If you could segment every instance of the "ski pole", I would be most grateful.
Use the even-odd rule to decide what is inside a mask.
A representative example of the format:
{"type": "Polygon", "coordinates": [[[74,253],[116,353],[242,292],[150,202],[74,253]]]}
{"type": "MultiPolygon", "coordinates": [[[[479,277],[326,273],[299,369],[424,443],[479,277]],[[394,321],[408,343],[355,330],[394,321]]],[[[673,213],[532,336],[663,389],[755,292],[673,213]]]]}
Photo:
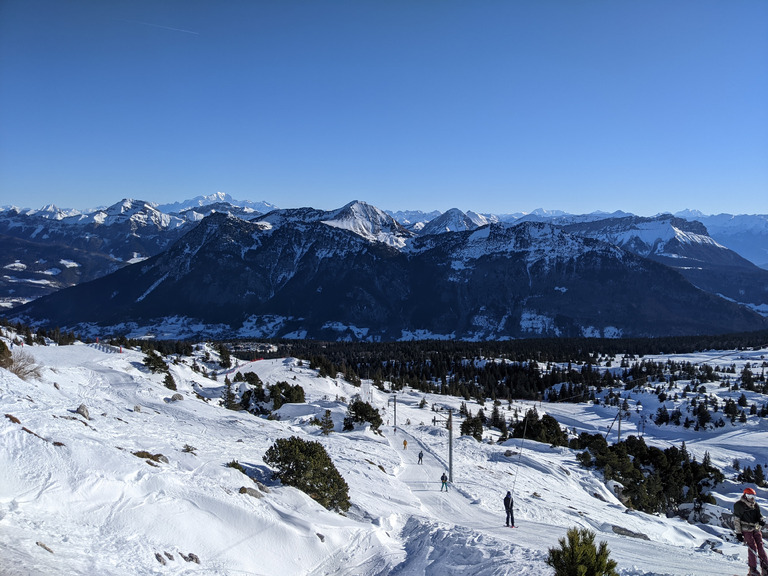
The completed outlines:
{"type": "Polygon", "coordinates": [[[512,492],[515,493],[515,488],[520,466],[520,461],[522,457],[523,446],[525,439],[527,431],[527,421],[528,423],[527,416],[524,423],[524,431],[520,446],[520,451],[517,465],[513,482],[512,492]]]}

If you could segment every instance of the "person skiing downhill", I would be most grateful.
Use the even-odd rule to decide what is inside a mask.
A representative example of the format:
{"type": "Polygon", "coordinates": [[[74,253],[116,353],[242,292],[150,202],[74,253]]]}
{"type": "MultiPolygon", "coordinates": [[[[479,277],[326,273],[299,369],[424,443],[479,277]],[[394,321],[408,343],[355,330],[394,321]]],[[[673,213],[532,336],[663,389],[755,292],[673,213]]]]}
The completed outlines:
{"type": "Polygon", "coordinates": [[[444,487],[446,492],[448,491],[448,487],[447,483],[448,479],[445,473],[446,472],[444,472],[441,477],[441,492],[442,492],[444,487]]]}
{"type": "Polygon", "coordinates": [[[737,539],[748,547],[748,556],[749,576],[768,576],[768,558],[764,549],[761,527],[765,525],[765,521],[761,514],[760,508],[755,499],[756,491],[751,488],[746,488],[738,501],[733,506],[734,518],[734,527],[737,539]],[[761,572],[757,568],[758,555],[760,560],[761,572]]]}
{"type": "Polygon", "coordinates": [[[513,499],[510,491],[509,490],[503,500],[504,505],[506,513],[506,526],[515,528],[513,509],[513,499]]]}
{"type": "Polygon", "coordinates": [[[422,459],[423,461],[423,451],[420,451],[418,455],[418,464],[423,464],[422,459]]]}

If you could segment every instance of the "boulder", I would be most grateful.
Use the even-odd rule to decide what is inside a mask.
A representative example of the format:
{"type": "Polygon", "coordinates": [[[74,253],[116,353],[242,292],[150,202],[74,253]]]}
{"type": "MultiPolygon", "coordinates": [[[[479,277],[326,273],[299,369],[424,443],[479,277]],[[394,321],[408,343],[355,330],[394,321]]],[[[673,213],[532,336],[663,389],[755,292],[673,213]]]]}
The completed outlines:
{"type": "Polygon", "coordinates": [[[239,493],[246,494],[255,498],[260,499],[263,497],[263,494],[256,489],[251,487],[246,487],[244,486],[239,489],[239,493]]]}

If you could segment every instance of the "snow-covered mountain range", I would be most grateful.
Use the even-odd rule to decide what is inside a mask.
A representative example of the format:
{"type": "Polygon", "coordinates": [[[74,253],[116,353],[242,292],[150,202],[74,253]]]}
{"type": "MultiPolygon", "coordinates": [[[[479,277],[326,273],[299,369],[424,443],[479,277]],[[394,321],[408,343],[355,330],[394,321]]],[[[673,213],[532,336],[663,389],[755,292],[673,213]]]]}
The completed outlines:
{"type": "MultiPolygon", "coordinates": [[[[485,340],[540,336],[582,337],[653,336],[751,331],[768,328],[768,319],[748,308],[694,286],[672,268],[608,242],[543,222],[494,223],[469,231],[422,235],[407,231],[388,215],[366,203],[354,202],[341,209],[328,212],[306,209],[276,211],[250,221],[218,213],[207,217],[164,252],[99,279],[45,296],[11,311],[9,316],[36,325],[42,323],[88,334],[143,333],[149,330],[170,337],[271,337],[377,341],[422,338],[485,340]]],[[[744,261],[748,269],[767,278],[768,273],[744,261]]]]}
{"type": "MultiPolygon", "coordinates": [[[[693,223],[697,222],[704,225],[707,235],[720,244],[732,250],[759,267],[768,269],[768,215],[725,214],[713,215],[705,215],[695,210],[687,210],[673,214],[678,218],[693,223]]],[[[573,215],[561,213],[549,213],[545,211],[535,211],[520,218],[551,222],[560,225],[584,224],[590,222],[628,218],[635,215],[619,211],[610,214],[601,212],[583,215],[573,215]]]]}
{"type": "Polygon", "coordinates": [[[237,200],[228,194],[219,192],[213,194],[205,196],[198,196],[192,199],[183,201],[157,205],[156,208],[161,211],[167,213],[184,213],[190,211],[194,211],[199,208],[204,208],[218,205],[221,206],[228,204],[231,206],[240,207],[251,213],[266,213],[279,207],[264,201],[256,202],[245,200],[237,200]]]}
{"type": "MultiPolygon", "coordinates": [[[[31,357],[40,374],[25,381],[0,367],[0,546],[4,576],[111,576],[165,574],[347,576],[470,574],[485,576],[548,576],[554,572],[544,560],[570,527],[586,528],[596,533],[596,542],[606,542],[620,576],[717,576],[746,573],[746,548],[733,539],[730,510],[746,484],[736,481],[737,469],[768,463],[768,429],[765,418],[750,414],[741,422],[704,430],[654,423],[650,417],[660,406],[685,408],[694,398],[722,405],[745,394],[747,403],[763,404],[763,395],[731,388],[746,366],[764,366],[768,348],[642,358],[662,365],[711,366],[713,379],[705,383],[678,376],[665,387],[669,399],[662,401],[653,385],[601,390],[596,401],[576,404],[502,400],[500,408],[510,423],[534,406],[539,414],[554,417],[573,439],[581,433],[605,435],[612,442],[632,435],[659,449],[683,446],[699,463],[708,458],[726,477],[708,492],[714,502],[697,511],[685,504],[675,516],[642,513],[624,506],[616,482],[607,482],[601,470],[580,465],[577,450],[519,438],[499,442],[499,431],[487,429],[482,442],[459,434],[462,399],[404,388],[395,395],[365,379],[356,386],[338,376],[322,376],[305,360],[290,357],[244,362],[223,370],[215,347],[202,344],[189,355],[177,354],[163,359],[178,389],[173,391],[144,366],[145,354],[137,349],[100,343],[65,346],[20,346],[18,335],[0,328],[0,342],[31,357]],[[351,507],[345,515],[325,509],[305,493],[276,481],[264,453],[278,440],[292,437],[321,444],[348,485],[351,507]],[[306,402],[284,404],[269,417],[225,409],[221,402],[225,388],[238,375],[256,375],[266,388],[284,381],[303,388],[306,402]],[[381,435],[364,423],[342,432],[349,404],[358,396],[382,414],[381,435]],[[626,397],[630,409],[619,430],[609,428],[618,411],[606,401],[616,392],[626,397]],[[505,528],[502,499],[507,489],[514,493],[516,529],[505,528]],[[329,410],[334,430],[325,436],[316,422],[329,410]],[[439,478],[452,462],[449,492],[441,492],[439,478]],[[448,408],[454,413],[454,435],[444,427],[448,408]]],[[[591,368],[621,374],[622,355],[601,358],[591,368]]],[[[465,402],[472,413],[493,408],[491,399],[465,402]]],[[[765,510],[768,490],[757,486],[758,501],[765,510]]],[[[237,399],[251,386],[243,382],[235,386],[237,399]]]]}
{"type": "MultiPolygon", "coordinates": [[[[715,240],[702,223],[670,215],[645,218],[619,213],[576,216],[540,211],[527,215],[492,216],[451,210],[428,221],[416,221],[418,214],[402,213],[406,225],[376,207],[357,201],[331,212],[309,208],[260,212],[252,206],[233,204],[231,198],[219,195],[177,205],[181,212],[167,214],[151,203],[129,200],[86,214],[73,214],[50,207],[38,212],[7,209],[0,212],[0,240],[6,248],[0,285],[7,307],[38,300],[13,312],[34,323],[47,322],[82,330],[159,330],[165,323],[193,325],[210,335],[393,339],[420,337],[487,339],[531,336],[645,336],[763,329],[763,321],[749,310],[768,315],[768,273],[715,240]],[[55,291],[77,284],[83,287],[55,298],[55,291]],[[670,269],[684,276],[686,283],[666,274],[670,269]]],[[[751,231],[760,231],[759,217],[753,217],[751,231]]]]}

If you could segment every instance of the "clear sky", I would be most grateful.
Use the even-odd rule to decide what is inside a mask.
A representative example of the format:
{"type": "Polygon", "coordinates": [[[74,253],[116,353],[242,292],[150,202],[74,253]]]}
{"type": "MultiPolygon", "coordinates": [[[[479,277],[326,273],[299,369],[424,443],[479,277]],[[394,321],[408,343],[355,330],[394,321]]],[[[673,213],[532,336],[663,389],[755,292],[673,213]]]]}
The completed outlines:
{"type": "Polygon", "coordinates": [[[0,0],[0,204],[37,208],[49,203],[77,209],[111,204],[127,197],[163,203],[221,191],[239,199],[264,200],[283,208],[307,206],[331,210],[361,199],[382,209],[465,210],[498,213],[527,212],[540,207],[577,213],[620,210],[646,215],[689,208],[708,213],[768,213],[768,1],[764,0],[310,0],[0,0]]]}

